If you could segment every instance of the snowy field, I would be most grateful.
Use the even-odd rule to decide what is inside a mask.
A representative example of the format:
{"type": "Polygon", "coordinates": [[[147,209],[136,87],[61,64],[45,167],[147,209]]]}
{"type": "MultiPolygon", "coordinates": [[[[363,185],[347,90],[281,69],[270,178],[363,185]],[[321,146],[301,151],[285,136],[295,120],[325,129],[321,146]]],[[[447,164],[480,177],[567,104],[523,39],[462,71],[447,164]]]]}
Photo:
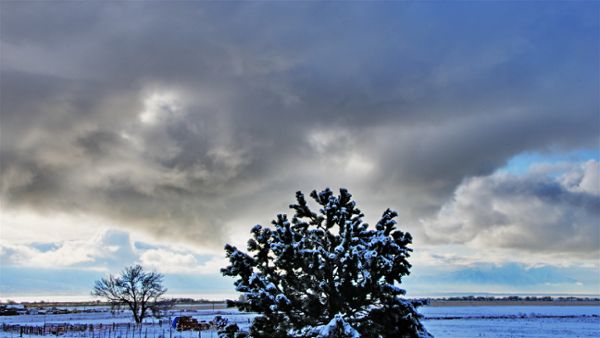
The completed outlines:
{"type": "MultiPolygon", "coordinates": [[[[449,306],[447,307],[421,307],[420,311],[426,318],[423,323],[436,338],[453,337],[594,337],[600,337],[600,306],[449,306]]],[[[136,337],[156,338],[161,337],[181,338],[204,337],[217,337],[216,331],[212,330],[199,332],[178,332],[169,327],[169,317],[161,320],[148,320],[141,328],[130,325],[132,319],[127,312],[113,314],[105,309],[99,312],[52,315],[28,315],[0,317],[0,325],[48,326],[64,324],[75,325],[94,325],[94,331],[68,332],[59,336],[66,337],[95,337],[99,338],[136,337]]],[[[208,322],[218,315],[228,318],[230,322],[235,322],[242,328],[247,328],[253,315],[239,312],[233,309],[220,310],[204,309],[186,309],[182,308],[171,312],[170,317],[188,315],[202,321],[208,322]]],[[[0,337],[21,337],[19,330],[0,331],[0,337]]],[[[22,334],[27,338],[40,337],[40,335],[22,334]]]]}
{"type": "MultiPolygon", "coordinates": [[[[160,320],[152,318],[144,320],[143,326],[134,326],[130,313],[125,311],[113,314],[106,308],[99,312],[62,314],[58,315],[32,315],[4,316],[0,317],[0,338],[17,337],[23,337],[28,338],[41,337],[37,334],[21,334],[20,330],[3,330],[5,325],[12,326],[16,325],[30,327],[55,327],[69,325],[80,327],[84,325],[93,325],[93,330],[78,331],[74,329],[58,335],[63,337],[126,338],[157,338],[161,337],[180,338],[211,337],[218,337],[217,333],[214,329],[200,332],[192,331],[178,332],[169,325],[175,316],[190,316],[200,321],[209,322],[217,316],[227,318],[230,323],[236,323],[241,329],[247,329],[254,315],[240,312],[235,309],[216,310],[208,309],[189,309],[181,308],[170,311],[168,315],[160,320]]],[[[46,336],[56,336],[56,334],[47,333],[46,336]]]]}
{"type": "Polygon", "coordinates": [[[525,337],[529,338],[538,337],[600,337],[600,306],[476,306],[464,307],[460,306],[450,307],[423,307],[419,310],[426,318],[424,324],[431,334],[437,338],[462,337],[525,337]]]}

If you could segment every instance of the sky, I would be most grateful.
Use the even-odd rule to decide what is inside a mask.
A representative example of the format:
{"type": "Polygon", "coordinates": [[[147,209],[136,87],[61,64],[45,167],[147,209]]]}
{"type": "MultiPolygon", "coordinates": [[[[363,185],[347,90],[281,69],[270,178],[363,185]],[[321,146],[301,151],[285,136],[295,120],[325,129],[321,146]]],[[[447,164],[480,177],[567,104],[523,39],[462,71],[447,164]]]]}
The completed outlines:
{"type": "Polygon", "coordinates": [[[254,224],[268,225],[277,213],[288,213],[296,191],[348,188],[372,225],[387,207],[398,211],[400,228],[413,234],[412,275],[402,284],[411,296],[489,293],[532,294],[600,294],[600,3],[592,1],[390,2],[94,2],[0,1],[0,299],[88,299],[95,280],[135,263],[164,274],[168,295],[189,295],[214,299],[236,297],[231,279],[220,276],[219,269],[226,265],[223,247],[227,242],[243,248],[254,224]]]}

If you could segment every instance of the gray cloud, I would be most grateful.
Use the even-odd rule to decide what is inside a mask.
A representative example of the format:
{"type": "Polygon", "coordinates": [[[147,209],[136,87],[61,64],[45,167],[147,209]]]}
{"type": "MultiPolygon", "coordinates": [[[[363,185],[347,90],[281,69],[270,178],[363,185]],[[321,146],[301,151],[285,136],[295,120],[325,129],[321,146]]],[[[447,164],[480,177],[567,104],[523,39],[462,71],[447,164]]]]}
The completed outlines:
{"type": "Polygon", "coordinates": [[[296,189],[348,186],[372,217],[389,206],[400,210],[411,231],[421,232],[417,220],[435,214],[464,178],[491,173],[514,155],[524,151],[566,150],[597,147],[598,125],[598,20],[586,6],[597,8],[597,4],[397,4],[265,4],[145,3],[104,4],[3,2],[0,21],[2,116],[0,160],[3,207],[97,214],[157,235],[217,247],[238,229],[231,224],[265,222],[275,211],[283,211],[296,189]]]}
{"type": "Polygon", "coordinates": [[[570,170],[556,178],[535,171],[525,176],[519,176],[503,173],[469,179],[458,187],[452,199],[444,206],[436,217],[423,223],[427,234],[432,240],[448,243],[471,243],[488,248],[515,248],[532,252],[570,252],[594,258],[598,258],[600,243],[600,229],[597,224],[600,217],[600,200],[598,174],[600,167],[597,161],[589,161],[579,165],[572,164],[570,170]]]}

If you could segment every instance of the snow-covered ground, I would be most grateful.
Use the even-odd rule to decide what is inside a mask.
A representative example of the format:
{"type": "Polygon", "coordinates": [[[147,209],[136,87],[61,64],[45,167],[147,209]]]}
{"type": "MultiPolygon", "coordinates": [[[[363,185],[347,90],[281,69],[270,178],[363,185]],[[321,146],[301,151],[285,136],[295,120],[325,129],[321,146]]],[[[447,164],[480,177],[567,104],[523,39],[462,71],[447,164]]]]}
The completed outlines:
{"type": "MultiPolygon", "coordinates": [[[[600,306],[475,306],[471,307],[455,306],[453,307],[420,307],[420,311],[427,318],[423,321],[427,329],[437,338],[452,337],[591,337],[600,337],[600,306]]],[[[34,326],[53,325],[65,323],[72,324],[95,324],[95,332],[70,332],[62,337],[91,337],[106,338],[145,337],[149,338],[168,337],[174,338],[217,337],[216,331],[190,332],[178,332],[170,328],[168,317],[162,321],[150,320],[140,329],[135,329],[122,325],[131,322],[131,316],[126,312],[112,314],[108,311],[99,312],[53,315],[28,315],[0,317],[0,324],[34,326]],[[102,330],[98,330],[98,324],[103,324],[102,330]],[[121,322],[122,326],[112,324],[121,322]]],[[[241,313],[234,309],[219,310],[205,309],[185,309],[181,308],[170,313],[171,318],[175,316],[188,315],[202,321],[208,322],[218,315],[228,318],[230,322],[236,322],[241,328],[247,328],[253,316],[252,314],[241,313]]],[[[13,331],[0,331],[0,338],[9,337],[19,337],[21,333],[13,331]]],[[[25,338],[41,337],[40,336],[23,334],[25,338]]]]}
{"type": "MultiPolygon", "coordinates": [[[[154,338],[162,337],[181,338],[204,337],[218,337],[216,330],[201,331],[201,335],[196,331],[178,332],[172,328],[170,324],[172,319],[177,316],[191,316],[199,321],[209,322],[217,316],[226,317],[230,323],[236,323],[241,329],[247,329],[254,315],[240,312],[235,309],[216,310],[208,309],[185,309],[179,307],[160,320],[152,318],[146,319],[141,327],[133,327],[131,313],[124,311],[112,314],[108,309],[101,312],[77,313],[53,315],[34,315],[4,316],[0,317],[0,325],[13,325],[47,327],[65,324],[74,325],[90,324],[94,326],[94,331],[87,330],[83,332],[68,332],[59,336],[66,337],[74,337],[123,338],[127,337],[154,338]]],[[[21,337],[20,331],[4,331],[0,327],[0,338],[11,337],[21,337]]],[[[30,334],[23,334],[22,337],[31,338],[41,336],[30,334]]]]}
{"type": "Polygon", "coordinates": [[[600,306],[486,306],[460,307],[421,307],[420,312],[426,316],[424,324],[431,334],[438,338],[453,337],[526,337],[530,338],[537,337],[600,337],[600,306]]]}

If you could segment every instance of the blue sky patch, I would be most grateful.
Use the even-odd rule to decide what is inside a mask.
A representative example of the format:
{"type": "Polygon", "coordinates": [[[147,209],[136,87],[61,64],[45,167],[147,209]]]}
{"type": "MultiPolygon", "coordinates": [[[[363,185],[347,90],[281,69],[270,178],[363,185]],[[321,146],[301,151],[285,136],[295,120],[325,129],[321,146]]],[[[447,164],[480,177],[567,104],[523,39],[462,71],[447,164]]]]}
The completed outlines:
{"type": "Polygon", "coordinates": [[[581,162],[589,160],[600,160],[600,151],[597,149],[587,149],[568,152],[523,152],[511,158],[505,166],[500,169],[500,171],[518,175],[522,175],[528,172],[528,171],[532,165],[543,163],[554,164],[562,162],[581,162]]]}

